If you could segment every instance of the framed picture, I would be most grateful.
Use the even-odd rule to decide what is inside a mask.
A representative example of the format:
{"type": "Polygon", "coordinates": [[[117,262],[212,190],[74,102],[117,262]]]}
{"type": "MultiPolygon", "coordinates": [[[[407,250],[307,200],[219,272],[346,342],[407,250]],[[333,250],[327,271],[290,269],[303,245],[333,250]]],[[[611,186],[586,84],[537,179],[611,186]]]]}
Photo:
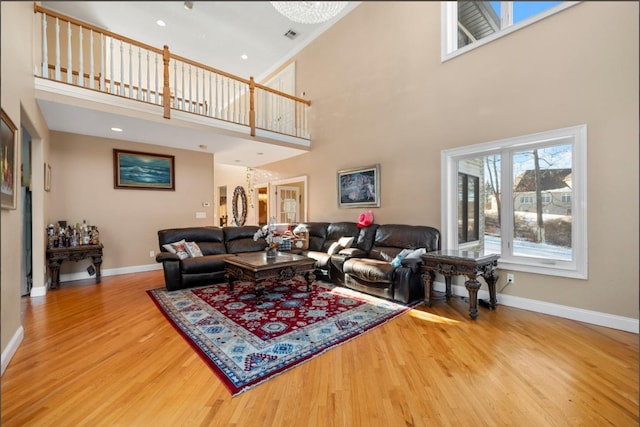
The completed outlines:
{"type": "Polygon", "coordinates": [[[45,162],[44,169],[44,189],[47,193],[51,191],[51,165],[46,163],[45,162]]]}
{"type": "Polygon", "coordinates": [[[338,205],[342,208],[380,207],[380,163],[372,166],[338,171],[337,179],[338,193],[338,205]]]}
{"type": "Polygon", "coordinates": [[[16,209],[17,193],[17,143],[17,128],[5,112],[1,109],[1,120],[0,139],[1,143],[0,156],[1,178],[0,188],[1,200],[1,209],[16,209]]]}
{"type": "Polygon", "coordinates": [[[114,149],[114,188],[119,189],[137,189],[168,190],[175,191],[175,179],[174,156],[140,152],[114,149]]]}

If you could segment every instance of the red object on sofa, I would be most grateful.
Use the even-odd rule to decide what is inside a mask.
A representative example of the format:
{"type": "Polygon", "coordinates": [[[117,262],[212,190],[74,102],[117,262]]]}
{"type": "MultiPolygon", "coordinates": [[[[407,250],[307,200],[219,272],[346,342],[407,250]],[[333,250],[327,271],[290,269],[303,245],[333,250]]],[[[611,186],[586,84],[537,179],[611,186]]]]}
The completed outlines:
{"type": "Polygon", "coordinates": [[[359,215],[358,224],[357,226],[360,228],[366,227],[372,224],[373,222],[373,215],[371,211],[367,211],[359,215]]]}

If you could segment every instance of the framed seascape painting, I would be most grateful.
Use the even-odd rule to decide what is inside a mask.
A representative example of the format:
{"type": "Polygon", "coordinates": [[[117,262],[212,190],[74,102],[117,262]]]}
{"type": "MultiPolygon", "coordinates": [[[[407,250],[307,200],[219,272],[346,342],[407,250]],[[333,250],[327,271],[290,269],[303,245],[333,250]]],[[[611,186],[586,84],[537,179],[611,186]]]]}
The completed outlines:
{"type": "Polygon", "coordinates": [[[5,112],[1,109],[1,123],[0,136],[1,146],[0,153],[1,179],[0,189],[2,209],[16,209],[17,191],[17,181],[16,177],[17,167],[17,128],[5,112]]]}
{"type": "Polygon", "coordinates": [[[338,205],[342,208],[380,207],[380,163],[372,166],[345,170],[338,171],[337,179],[338,191],[338,205]]]}
{"type": "Polygon", "coordinates": [[[119,189],[140,189],[163,190],[175,190],[175,179],[174,156],[140,152],[114,149],[114,188],[119,189]]]}

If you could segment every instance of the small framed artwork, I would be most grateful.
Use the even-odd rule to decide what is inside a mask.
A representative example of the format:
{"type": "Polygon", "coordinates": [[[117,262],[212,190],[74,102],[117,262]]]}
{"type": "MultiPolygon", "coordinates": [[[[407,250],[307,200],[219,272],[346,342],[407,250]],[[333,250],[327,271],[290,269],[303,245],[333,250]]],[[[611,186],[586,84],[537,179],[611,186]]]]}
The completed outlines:
{"type": "Polygon", "coordinates": [[[1,172],[0,189],[1,209],[16,209],[17,193],[17,135],[17,128],[4,110],[1,110],[0,143],[0,164],[1,172]]]}
{"type": "Polygon", "coordinates": [[[175,160],[174,156],[116,149],[113,150],[114,162],[114,188],[119,189],[171,190],[175,192],[175,160]]]}
{"type": "Polygon", "coordinates": [[[339,207],[344,208],[380,207],[380,163],[372,166],[338,171],[337,179],[338,193],[338,203],[339,207]]]}
{"type": "Polygon", "coordinates": [[[44,169],[44,189],[47,193],[51,191],[51,165],[46,163],[45,162],[44,169]]]}

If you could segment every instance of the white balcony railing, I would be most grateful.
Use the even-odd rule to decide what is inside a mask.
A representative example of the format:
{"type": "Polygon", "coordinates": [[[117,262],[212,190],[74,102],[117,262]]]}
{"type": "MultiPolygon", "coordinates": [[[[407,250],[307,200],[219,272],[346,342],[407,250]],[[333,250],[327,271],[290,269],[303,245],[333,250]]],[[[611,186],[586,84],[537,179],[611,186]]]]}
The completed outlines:
{"type": "Polygon", "coordinates": [[[39,15],[41,35],[41,56],[36,76],[139,101],[163,106],[163,116],[169,120],[172,110],[178,110],[250,127],[252,137],[260,129],[309,140],[308,113],[311,102],[254,82],[253,77],[247,80],[171,53],[166,45],[160,49],[99,28],[34,4],[34,12],[39,15]]]}

